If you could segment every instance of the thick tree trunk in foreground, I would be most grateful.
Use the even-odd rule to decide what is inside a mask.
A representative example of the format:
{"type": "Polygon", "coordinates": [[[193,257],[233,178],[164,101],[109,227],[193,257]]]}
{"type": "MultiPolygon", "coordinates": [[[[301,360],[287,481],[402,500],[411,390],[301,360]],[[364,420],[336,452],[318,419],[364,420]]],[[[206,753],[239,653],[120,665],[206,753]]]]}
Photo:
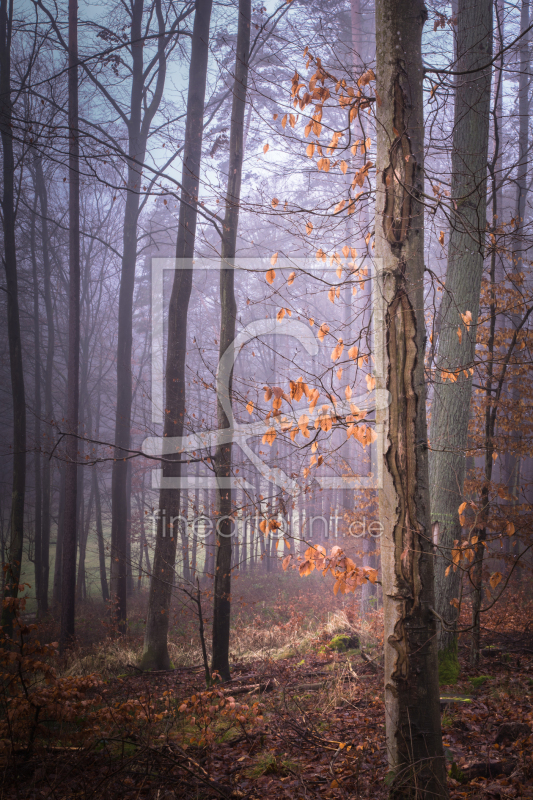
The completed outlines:
{"type": "MultiPolygon", "coordinates": [[[[178,236],[176,250],[176,259],[193,259],[197,216],[196,204],[198,197],[203,131],[203,120],[209,48],[209,35],[212,0],[197,0],[193,30],[182,178],[182,200],[180,204],[178,236]]],[[[161,489],[160,494],[158,523],[143,652],[141,663],[142,669],[168,669],[170,665],[167,641],[179,523],[175,526],[169,525],[171,518],[180,516],[180,491],[175,489],[161,489]]],[[[169,308],[168,347],[166,370],[166,413],[164,427],[164,437],[182,437],[185,406],[185,368],[188,307],[192,284],[192,264],[188,264],[188,268],[176,270],[169,308]]],[[[165,465],[163,472],[165,477],[181,477],[181,465],[179,461],[165,465]]]]}
{"type": "Polygon", "coordinates": [[[4,234],[4,257],[7,297],[7,322],[9,346],[12,403],[13,407],[13,472],[9,554],[5,582],[5,604],[1,614],[4,632],[10,635],[13,627],[13,603],[10,598],[17,599],[22,557],[25,487],[26,477],[26,411],[18,296],[18,285],[15,236],[14,165],[12,133],[12,108],[10,78],[10,65],[12,2],[0,0],[0,126],[3,154],[3,182],[2,207],[4,234]]]}
{"type": "Polygon", "coordinates": [[[457,71],[479,70],[456,77],[456,85],[452,162],[452,217],[445,288],[440,315],[440,333],[435,364],[435,390],[432,404],[430,478],[432,525],[438,526],[438,547],[435,570],[436,610],[452,629],[440,628],[439,649],[455,648],[456,637],[453,631],[458,612],[449,602],[458,596],[461,571],[444,574],[451,561],[451,549],[455,540],[461,540],[461,530],[457,510],[462,501],[472,386],[472,376],[465,374],[473,365],[484,255],[484,240],[486,224],[486,184],[491,86],[491,68],[479,69],[491,61],[493,0],[459,0],[457,36],[457,71]]]}
{"type": "Polygon", "coordinates": [[[433,556],[430,526],[424,369],[425,334],[423,281],[424,277],[424,235],[423,206],[416,198],[423,189],[424,128],[423,119],[421,36],[427,12],[421,0],[378,0],[376,7],[377,53],[377,165],[376,248],[377,290],[384,325],[376,330],[376,363],[377,389],[390,392],[390,405],[376,420],[384,425],[384,446],[381,458],[382,485],[379,492],[380,518],[384,527],[382,547],[385,641],[385,698],[388,757],[394,776],[390,797],[443,798],[447,796],[445,762],[441,738],[436,631],[434,615],[433,556]]]}
{"type": "MultiPolygon", "coordinates": [[[[221,253],[220,284],[221,319],[219,359],[232,348],[235,335],[236,311],[233,262],[236,252],[243,156],[244,117],[246,104],[250,42],[251,0],[239,0],[239,13],[230,137],[230,151],[228,171],[228,184],[221,253]]],[[[214,595],[212,671],[216,671],[224,681],[230,678],[229,662],[230,610],[232,537],[237,522],[232,519],[232,489],[218,487],[216,502],[216,518],[217,541],[214,595]]],[[[230,426],[226,411],[231,405],[233,370],[224,376],[220,366],[217,378],[217,419],[219,430],[230,426]]],[[[218,445],[215,454],[215,470],[217,478],[227,479],[231,478],[232,442],[218,445]]]]}
{"type": "Polygon", "coordinates": [[[62,653],[75,636],[76,543],[77,513],[77,487],[79,383],[80,307],[80,274],[79,231],[80,209],[79,184],[79,148],[77,4],[76,0],[69,0],[69,71],[68,75],[69,119],[69,327],[67,413],[66,422],[69,433],[66,443],[66,466],[64,523],[62,554],[62,574],[60,650],[62,653]]]}

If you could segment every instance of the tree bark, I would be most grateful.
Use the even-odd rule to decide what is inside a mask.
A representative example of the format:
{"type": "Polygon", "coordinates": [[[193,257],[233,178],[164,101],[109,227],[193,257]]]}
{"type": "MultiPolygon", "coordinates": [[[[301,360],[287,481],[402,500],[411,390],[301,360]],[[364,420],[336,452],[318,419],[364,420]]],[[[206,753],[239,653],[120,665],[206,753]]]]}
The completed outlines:
{"type": "Polygon", "coordinates": [[[424,233],[423,206],[418,197],[423,190],[424,144],[421,38],[427,11],[421,0],[378,0],[376,7],[377,59],[377,174],[376,215],[377,323],[382,315],[384,324],[376,326],[376,389],[389,392],[390,406],[377,414],[378,432],[381,426],[383,447],[380,469],[383,479],[379,494],[380,518],[383,526],[382,551],[384,610],[386,732],[389,764],[394,774],[390,797],[443,798],[447,796],[445,762],[441,737],[435,619],[431,611],[434,603],[433,555],[430,528],[424,364],[425,338],[423,281],[424,277],[424,233]]]}
{"type": "Polygon", "coordinates": [[[65,485],[66,481],[65,474],[65,465],[60,463],[59,469],[60,477],[58,515],[58,520],[56,538],[56,545],[54,571],[53,593],[52,602],[55,609],[61,602],[62,576],[62,562],[64,523],[65,493],[65,485]]]}
{"type": "Polygon", "coordinates": [[[24,507],[26,476],[26,411],[19,310],[15,231],[14,174],[15,170],[12,133],[11,66],[11,39],[13,8],[12,0],[0,0],[0,126],[3,154],[3,182],[2,205],[4,236],[4,263],[6,276],[7,312],[12,403],[13,407],[13,472],[9,551],[5,584],[5,600],[2,612],[2,622],[5,634],[12,635],[14,602],[18,596],[23,544],[24,507]]]}
{"type": "Polygon", "coordinates": [[[146,83],[150,69],[145,73],[142,26],[145,7],[143,0],[134,0],[131,6],[131,39],[136,43],[132,50],[132,76],[130,106],[130,115],[127,121],[128,136],[127,189],[123,235],[123,249],[119,298],[117,348],[117,399],[115,423],[115,451],[112,475],[112,506],[110,584],[111,598],[115,602],[119,631],[125,632],[127,609],[128,579],[127,547],[128,535],[128,465],[127,458],[131,440],[132,380],[132,347],[133,301],[137,252],[137,233],[142,175],[150,126],[161,102],[166,76],[166,47],[170,36],[165,34],[165,22],[160,0],[154,1],[154,10],[158,23],[159,38],[158,42],[157,71],[154,93],[150,103],[146,96],[146,83]]]}
{"type": "Polygon", "coordinates": [[[486,185],[491,87],[492,27],[493,0],[458,0],[457,71],[478,70],[457,76],[455,102],[452,160],[452,219],[449,242],[445,290],[440,313],[440,332],[435,363],[435,386],[432,404],[430,478],[432,522],[439,532],[435,571],[437,611],[451,629],[441,628],[439,636],[439,649],[446,650],[455,646],[456,637],[453,631],[458,611],[449,603],[458,593],[459,571],[445,576],[445,570],[451,562],[451,550],[454,541],[462,538],[457,509],[462,502],[470,404],[472,392],[472,377],[465,374],[473,364],[484,255],[484,242],[486,223],[486,185]],[[469,310],[472,322],[466,324],[462,317],[469,310]],[[453,373],[455,380],[446,377],[446,373],[453,373]]]}
{"type": "MultiPolygon", "coordinates": [[[[516,196],[514,214],[516,221],[512,254],[513,272],[517,274],[524,272],[524,256],[527,249],[525,226],[528,179],[529,125],[530,116],[529,112],[531,79],[530,70],[530,52],[531,32],[527,30],[530,23],[530,0],[522,0],[520,33],[523,34],[520,43],[520,65],[518,87],[518,106],[519,120],[518,147],[519,155],[516,179],[516,196]]],[[[512,504],[518,503],[520,489],[521,458],[518,454],[520,434],[514,430],[511,434],[512,445],[504,460],[508,490],[513,499],[512,504]]],[[[512,402],[518,404],[520,399],[518,387],[515,383],[510,392],[512,402]]],[[[512,325],[516,327],[520,315],[511,314],[512,325]]]]}
{"type": "Polygon", "coordinates": [[[69,643],[73,641],[75,634],[77,491],[79,384],[80,306],[80,239],[79,235],[80,213],[78,84],[78,57],[77,0],[69,0],[68,12],[69,24],[68,116],[69,132],[69,324],[67,411],[66,422],[69,435],[66,441],[66,466],[64,523],[62,557],[62,588],[61,605],[60,652],[64,652],[69,643]]]}
{"type": "Polygon", "coordinates": [[[92,468],[92,480],[95,503],[96,531],[98,548],[100,581],[102,594],[102,598],[105,604],[109,599],[109,593],[106,569],[106,562],[102,520],[100,492],[98,482],[97,472],[95,467],[92,468]]]}
{"type": "MultiPolygon", "coordinates": [[[[221,318],[219,360],[232,349],[235,336],[236,306],[234,291],[234,260],[236,252],[243,158],[243,142],[250,44],[251,0],[239,0],[239,12],[230,136],[227,196],[221,249],[220,286],[221,318]]],[[[232,518],[232,489],[218,487],[216,494],[216,534],[217,548],[214,591],[213,635],[212,644],[212,672],[216,671],[224,681],[230,678],[229,659],[231,570],[232,536],[236,522],[232,518]]],[[[230,424],[226,411],[231,405],[233,368],[223,379],[220,368],[217,378],[217,420],[219,429],[229,428],[230,424]]],[[[215,472],[218,479],[229,479],[231,475],[232,442],[217,445],[215,455],[215,472]]]]}
{"type": "Polygon", "coordinates": [[[36,221],[37,195],[35,195],[34,204],[31,214],[30,229],[30,244],[32,267],[33,292],[34,342],[34,450],[34,490],[35,494],[34,557],[35,589],[38,616],[41,617],[43,613],[42,604],[42,581],[43,573],[42,550],[42,486],[41,431],[41,354],[39,304],[39,292],[36,249],[36,221]]]}
{"type": "MultiPolygon", "coordinates": [[[[182,199],[179,212],[179,225],[176,252],[176,259],[192,259],[194,252],[203,132],[203,121],[209,49],[209,36],[212,0],[197,0],[193,30],[182,176],[182,199]]],[[[150,584],[149,601],[143,653],[141,663],[142,669],[168,669],[170,665],[167,640],[176,553],[176,543],[179,530],[170,530],[163,521],[180,515],[180,491],[175,489],[161,489],[159,501],[160,514],[158,518],[152,578],[150,584]]],[[[180,437],[183,433],[185,406],[185,368],[187,337],[187,315],[192,283],[192,264],[188,263],[185,268],[176,270],[169,308],[168,341],[166,372],[166,413],[164,427],[164,437],[180,437]]],[[[163,473],[165,477],[181,477],[181,465],[178,459],[164,466],[163,473]]]]}
{"type": "MultiPolygon", "coordinates": [[[[47,331],[47,344],[44,383],[44,414],[47,425],[51,425],[53,417],[53,392],[52,388],[55,348],[55,337],[53,307],[51,292],[51,266],[49,248],[48,209],[48,199],[42,166],[42,160],[39,155],[35,155],[34,162],[35,184],[39,200],[41,216],[41,243],[43,262],[43,284],[47,331]]],[[[42,520],[41,543],[41,585],[39,606],[43,615],[48,611],[49,576],[51,515],[51,464],[49,456],[43,459],[42,476],[42,520]]],[[[51,445],[49,437],[46,444],[51,445]]]]}

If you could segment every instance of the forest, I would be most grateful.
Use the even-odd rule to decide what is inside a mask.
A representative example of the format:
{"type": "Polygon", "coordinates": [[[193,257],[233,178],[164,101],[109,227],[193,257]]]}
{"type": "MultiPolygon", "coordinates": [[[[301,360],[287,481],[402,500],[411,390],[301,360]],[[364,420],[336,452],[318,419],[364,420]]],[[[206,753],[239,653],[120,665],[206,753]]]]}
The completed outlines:
{"type": "Polygon", "coordinates": [[[533,798],[533,80],[533,11],[528,0],[272,0],[256,5],[247,0],[0,0],[1,270],[0,290],[0,536],[2,608],[0,634],[0,798],[7,800],[284,800],[435,800],[533,798]]]}

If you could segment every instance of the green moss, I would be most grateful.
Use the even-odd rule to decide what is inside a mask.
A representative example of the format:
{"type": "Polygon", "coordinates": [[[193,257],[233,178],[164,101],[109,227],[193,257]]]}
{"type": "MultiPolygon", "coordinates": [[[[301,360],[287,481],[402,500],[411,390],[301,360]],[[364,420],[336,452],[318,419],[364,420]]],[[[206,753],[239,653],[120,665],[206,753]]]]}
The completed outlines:
{"type": "Polygon", "coordinates": [[[439,666],[439,685],[452,685],[456,684],[460,673],[460,667],[458,659],[457,646],[457,641],[454,644],[444,650],[439,652],[438,656],[439,666]]]}
{"type": "Polygon", "coordinates": [[[458,765],[454,762],[451,766],[450,773],[449,771],[449,776],[460,783],[463,783],[465,779],[465,775],[458,765]]]}
{"type": "Polygon", "coordinates": [[[469,680],[472,685],[475,689],[479,689],[488,681],[492,679],[492,676],[484,675],[471,678],[470,676],[469,680]]]}
{"type": "Polygon", "coordinates": [[[329,643],[329,648],[339,652],[345,652],[353,648],[357,648],[359,643],[357,636],[353,636],[346,634],[339,634],[334,636],[329,643]]]}

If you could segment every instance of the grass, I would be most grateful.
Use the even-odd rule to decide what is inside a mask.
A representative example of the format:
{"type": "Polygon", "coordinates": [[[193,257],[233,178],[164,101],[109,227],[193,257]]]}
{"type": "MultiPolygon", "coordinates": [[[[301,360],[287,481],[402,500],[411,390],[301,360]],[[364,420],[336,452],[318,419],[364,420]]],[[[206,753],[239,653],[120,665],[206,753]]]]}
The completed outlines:
{"type": "Polygon", "coordinates": [[[277,755],[272,751],[268,751],[260,754],[255,764],[246,771],[247,778],[256,779],[265,775],[276,775],[282,777],[296,773],[300,770],[298,763],[289,758],[277,755]]]}

